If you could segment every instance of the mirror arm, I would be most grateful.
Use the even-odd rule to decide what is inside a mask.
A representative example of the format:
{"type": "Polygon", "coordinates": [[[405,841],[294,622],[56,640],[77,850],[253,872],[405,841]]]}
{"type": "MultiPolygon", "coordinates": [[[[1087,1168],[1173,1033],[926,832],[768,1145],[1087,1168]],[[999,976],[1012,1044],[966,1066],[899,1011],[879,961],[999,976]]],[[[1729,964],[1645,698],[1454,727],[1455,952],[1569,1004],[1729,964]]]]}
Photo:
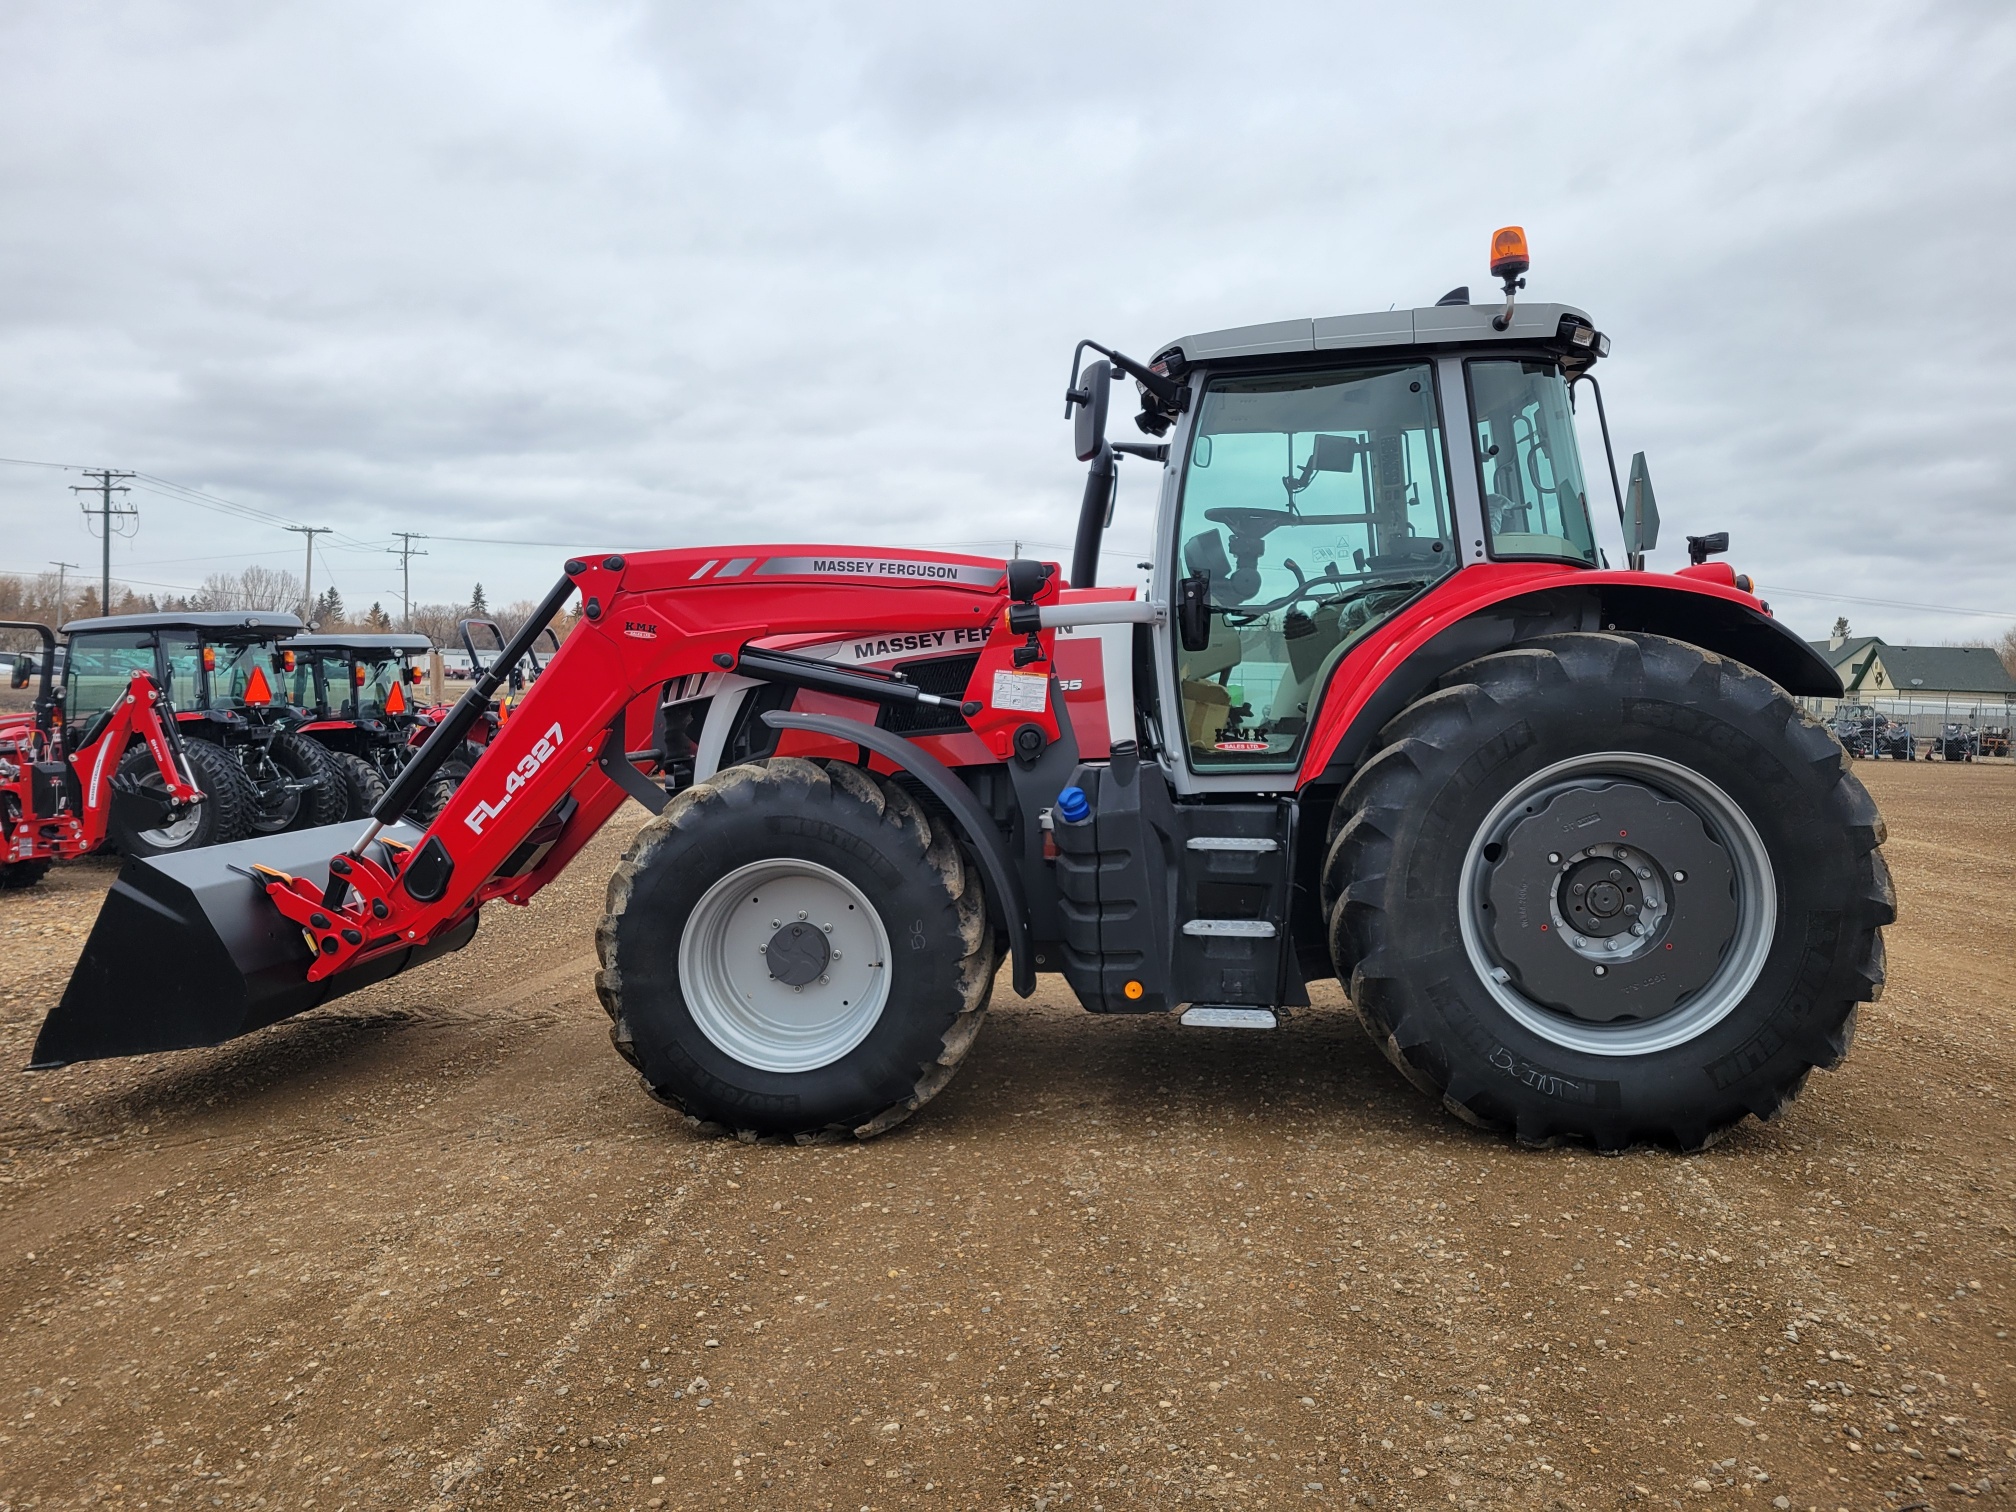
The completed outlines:
{"type": "Polygon", "coordinates": [[[1114,447],[1103,442],[1100,451],[1089,464],[1074,545],[1069,584],[1073,588],[1095,587],[1103,533],[1109,522],[1117,487],[1117,469],[1114,447]]]}
{"type": "Polygon", "coordinates": [[[1625,505],[1616,467],[1610,432],[1607,423],[1607,413],[1600,385],[1592,374],[1585,372],[1576,379],[1577,383],[1585,382],[1590,386],[1596,397],[1601,431],[1609,474],[1621,529],[1627,529],[1625,505]]]}
{"type": "Polygon", "coordinates": [[[1089,348],[1111,361],[1115,367],[1138,381],[1172,413],[1179,413],[1187,408],[1188,388],[1115,350],[1088,339],[1080,341],[1074,351],[1069,388],[1066,397],[1065,417],[1069,418],[1074,403],[1083,401],[1078,385],[1079,371],[1084,351],[1089,348]]]}

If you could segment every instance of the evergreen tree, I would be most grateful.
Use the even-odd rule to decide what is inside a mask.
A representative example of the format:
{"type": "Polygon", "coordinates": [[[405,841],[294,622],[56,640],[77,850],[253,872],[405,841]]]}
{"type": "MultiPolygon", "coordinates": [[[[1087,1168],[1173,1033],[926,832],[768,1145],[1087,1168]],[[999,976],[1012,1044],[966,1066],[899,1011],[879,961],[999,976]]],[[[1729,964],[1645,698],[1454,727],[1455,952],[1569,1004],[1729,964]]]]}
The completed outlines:
{"type": "Polygon", "coordinates": [[[1832,638],[1844,639],[1849,638],[1851,633],[1848,618],[1840,615],[1835,621],[1832,632],[1832,638]]]}
{"type": "Polygon", "coordinates": [[[482,585],[479,581],[474,587],[469,606],[471,618],[483,618],[489,616],[489,610],[482,585]]]}
{"type": "Polygon", "coordinates": [[[314,618],[324,629],[335,629],[345,623],[346,611],[340,592],[332,585],[319,596],[314,618]]]}
{"type": "Polygon", "coordinates": [[[379,602],[374,601],[366,615],[366,622],[371,631],[383,633],[391,631],[392,625],[391,618],[379,602]]]}

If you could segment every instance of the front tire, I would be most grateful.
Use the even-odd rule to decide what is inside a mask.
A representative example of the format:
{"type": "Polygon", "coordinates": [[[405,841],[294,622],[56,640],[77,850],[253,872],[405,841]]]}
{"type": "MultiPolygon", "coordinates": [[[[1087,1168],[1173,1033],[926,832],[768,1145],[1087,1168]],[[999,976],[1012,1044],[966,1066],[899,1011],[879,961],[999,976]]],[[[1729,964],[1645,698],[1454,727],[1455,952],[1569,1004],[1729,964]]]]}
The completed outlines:
{"type": "Polygon", "coordinates": [[[903,789],[850,765],[788,758],[731,768],[683,792],[639,834],[610,884],[608,912],[598,933],[598,992],[613,1021],[612,1040],[655,1095],[702,1125],[743,1137],[869,1138],[905,1120],[944,1087],[975,1039],[991,988],[995,958],[984,898],[949,828],[933,824],[903,789]]]}
{"type": "Polygon", "coordinates": [[[1751,1113],[1770,1119],[1800,1090],[1811,1068],[1836,1066],[1851,1043],[1856,1005],[1879,996],[1885,968],[1880,928],[1894,919],[1894,895],[1880,852],[1883,822],[1831,735],[1758,673],[1679,642],[1648,635],[1575,634],[1549,638],[1469,664],[1396,718],[1341,800],[1346,816],[1326,859],[1324,886],[1333,958],[1368,1030],[1402,1072],[1461,1118],[1538,1144],[1576,1138],[1610,1151],[1646,1143],[1702,1149],[1751,1113]]]}

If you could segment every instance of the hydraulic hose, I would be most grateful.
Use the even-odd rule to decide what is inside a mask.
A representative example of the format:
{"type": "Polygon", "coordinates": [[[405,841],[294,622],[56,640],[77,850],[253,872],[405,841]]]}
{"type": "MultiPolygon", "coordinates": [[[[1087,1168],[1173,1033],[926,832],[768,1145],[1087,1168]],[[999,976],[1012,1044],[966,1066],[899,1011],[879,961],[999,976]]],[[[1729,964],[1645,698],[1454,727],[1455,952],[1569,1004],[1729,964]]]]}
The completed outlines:
{"type": "Polygon", "coordinates": [[[460,746],[509,674],[576,591],[572,578],[562,577],[497,656],[395,778],[372,811],[372,828],[351,848],[354,855],[384,828],[399,821],[452,753],[460,746]]]}

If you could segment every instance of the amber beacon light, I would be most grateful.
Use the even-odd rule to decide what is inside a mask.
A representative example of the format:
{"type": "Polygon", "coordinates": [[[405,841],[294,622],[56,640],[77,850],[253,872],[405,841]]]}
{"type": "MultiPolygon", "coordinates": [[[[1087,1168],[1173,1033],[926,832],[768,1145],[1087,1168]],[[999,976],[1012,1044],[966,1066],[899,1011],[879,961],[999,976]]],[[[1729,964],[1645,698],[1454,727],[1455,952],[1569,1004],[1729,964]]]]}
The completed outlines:
{"type": "Polygon", "coordinates": [[[1491,241],[1490,272],[1502,280],[1506,303],[1504,311],[1492,319],[1493,328],[1502,332],[1509,327],[1513,315],[1516,290],[1525,286],[1524,273],[1530,268],[1530,257],[1523,227],[1509,225],[1494,232],[1491,241]]]}

